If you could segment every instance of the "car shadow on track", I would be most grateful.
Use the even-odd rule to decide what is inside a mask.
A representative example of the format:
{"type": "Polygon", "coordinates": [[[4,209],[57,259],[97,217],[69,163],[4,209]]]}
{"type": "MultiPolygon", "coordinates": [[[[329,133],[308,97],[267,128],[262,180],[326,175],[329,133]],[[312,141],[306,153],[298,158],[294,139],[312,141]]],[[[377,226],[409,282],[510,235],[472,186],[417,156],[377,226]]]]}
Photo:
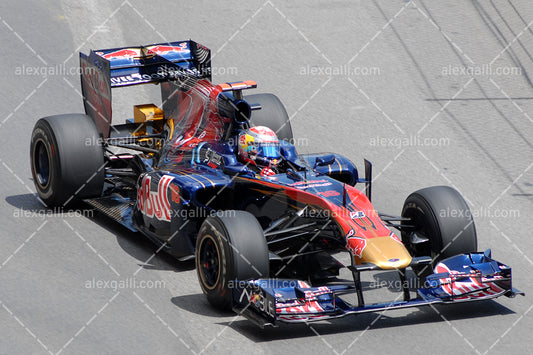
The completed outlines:
{"type": "Polygon", "coordinates": [[[6,196],[5,201],[9,204],[14,207],[22,214],[29,214],[33,213],[43,215],[52,215],[57,214],[61,211],[55,210],[57,211],[46,209],[43,205],[38,199],[36,194],[27,193],[25,194],[6,196]]]}
{"type": "MultiPolygon", "coordinates": [[[[278,327],[268,327],[261,329],[243,317],[236,317],[235,313],[229,311],[225,312],[214,308],[210,305],[202,294],[190,294],[171,298],[171,302],[182,310],[213,318],[219,318],[217,324],[229,327],[245,336],[256,343],[297,338],[314,337],[318,334],[322,335],[354,332],[371,331],[375,329],[383,329],[406,326],[435,323],[444,323],[457,320],[515,314],[514,311],[493,300],[487,300],[474,303],[463,303],[452,305],[439,305],[431,307],[418,307],[387,312],[352,315],[329,321],[322,321],[305,324],[301,323],[290,324],[280,323],[278,327]],[[225,316],[228,320],[219,320],[225,316]]],[[[380,281],[393,280],[395,272],[376,273],[373,277],[380,281]]],[[[398,291],[395,286],[387,289],[391,291],[398,291]]],[[[369,284],[368,289],[373,288],[369,284]]]]}
{"type": "Polygon", "coordinates": [[[331,334],[336,334],[352,332],[358,332],[434,323],[445,323],[449,321],[473,318],[479,318],[500,315],[515,314],[512,310],[492,300],[478,302],[475,306],[467,303],[447,306],[443,306],[412,308],[410,313],[394,315],[395,311],[380,313],[371,313],[348,316],[330,321],[323,321],[304,324],[280,324],[278,328],[270,327],[260,329],[244,318],[234,321],[218,323],[227,326],[240,333],[256,343],[289,339],[321,336],[331,334]]]}
{"type": "Polygon", "coordinates": [[[228,317],[235,317],[236,314],[230,310],[227,311],[219,310],[215,308],[209,304],[206,298],[203,294],[191,294],[187,295],[183,295],[174,297],[170,300],[174,305],[185,311],[194,313],[203,316],[211,317],[215,318],[228,317]]]}
{"type": "Polygon", "coordinates": [[[137,260],[141,262],[138,266],[148,270],[164,270],[180,272],[195,269],[194,261],[187,261],[181,262],[163,251],[158,251],[159,247],[153,243],[146,237],[142,234],[138,232],[133,232],[123,226],[117,222],[102,214],[95,210],[93,217],[89,217],[94,223],[107,230],[115,236],[118,244],[124,251],[137,260]]]}
{"type": "MultiPolygon", "coordinates": [[[[297,323],[290,324],[280,323],[278,328],[268,327],[261,329],[245,319],[240,317],[236,320],[228,322],[219,322],[219,324],[228,326],[255,342],[260,342],[317,336],[317,333],[321,335],[355,332],[370,331],[374,329],[384,329],[423,324],[447,322],[457,320],[515,314],[514,311],[493,300],[486,300],[473,303],[461,303],[453,305],[439,305],[413,308],[401,310],[394,310],[387,312],[352,315],[329,321],[312,322],[307,324],[297,323]]],[[[363,282],[363,291],[370,291],[380,289],[387,295],[389,290],[393,298],[401,293],[401,288],[398,282],[398,275],[396,271],[372,272],[373,282],[363,282]]],[[[413,272],[409,271],[407,280],[411,291],[416,291],[417,279],[413,272]]],[[[340,296],[349,301],[351,295],[340,296]]],[[[415,292],[411,292],[411,297],[415,297],[415,292]]],[[[373,302],[365,298],[369,304],[373,302]]]]}
{"type": "Polygon", "coordinates": [[[118,244],[125,252],[140,262],[139,266],[145,269],[156,270],[172,270],[177,272],[190,270],[194,269],[194,262],[191,261],[181,262],[162,251],[157,252],[158,247],[140,233],[131,231],[126,228],[117,222],[91,208],[86,204],[82,202],[71,205],[67,208],[46,208],[37,198],[35,194],[26,194],[7,196],[5,200],[16,209],[17,213],[24,215],[33,215],[47,217],[54,217],[61,218],[67,215],[72,215],[87,219],[109,232],[115,236],[118,244]]]}

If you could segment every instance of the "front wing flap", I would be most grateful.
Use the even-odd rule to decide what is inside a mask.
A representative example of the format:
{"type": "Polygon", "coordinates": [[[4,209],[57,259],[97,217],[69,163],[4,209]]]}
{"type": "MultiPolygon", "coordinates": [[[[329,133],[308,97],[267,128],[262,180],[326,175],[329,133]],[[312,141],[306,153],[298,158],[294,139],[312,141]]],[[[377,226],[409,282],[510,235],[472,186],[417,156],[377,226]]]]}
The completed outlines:
{"type": "Polygon", "coordinates": [[[360,306],[354,306],[340,298],[339,294],[351,290],[353,286],[343,285],[312,287],[303,281],[283,279],[262,279],[247,281],[236,281],[233,290],[233,310],[261,327],[274,326],[279,322],[291,323],[316,321],[342,317],[347,315],[421,306],[433,304],[442,304],[489,299],[504,295],[510,298],[522,293],[511,286],[511,267],[494,260],[486,253],[470,253],[456,256],[442,261],[436,267],[433,274],[427,277],[424,286],[417,290],[418,298],[405,301],[396,301],[360,306]]]}
{"type": "Polygon", "coordinates": [[[446,303],[450,303],[460,301],[468,301],[494,298],[503,295],[511,297],[522,293],[512,288],[512,275],[510,267],[491,258],[490,251],[483,253],[472,253],[455,256],[444,260],[436,265],[434,273],[426,278],[426,282],[424,286],[419,292],[424,297],[433,296],[441,299],[446,303]]]}

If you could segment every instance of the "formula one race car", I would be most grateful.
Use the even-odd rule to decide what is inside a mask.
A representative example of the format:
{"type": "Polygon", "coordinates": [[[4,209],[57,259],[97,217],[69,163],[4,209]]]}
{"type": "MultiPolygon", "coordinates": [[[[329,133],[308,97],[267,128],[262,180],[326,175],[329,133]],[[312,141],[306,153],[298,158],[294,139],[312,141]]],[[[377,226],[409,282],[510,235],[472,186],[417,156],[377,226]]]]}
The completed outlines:
{"type": "Polygon", "coordinates": [[[377,213],[371,203],[371,163],[365,160],[363,177],[351,161],[337,153],[297,154],[289,118],[280,100],[272,94],[243,95],[243,91],[258,86],[252,81],[211,84],[210,50],[192,41],[183,41],[145,46],[91,51],[88,56],[80,53],[85,114],[69,114],[42,118],[36,123],[31,140],[31,166],[34,183],[42,201],[49,207],[64,206],[80,199],[130,229],[144,234],[162,249],[181,260],[194,259],[201,288],[211,304],[219,308],[232,309],[261,326],[285,322],[313,321],[366,312],[433,304],[472,301],[521,294],[511,286],[511,267],[492,259],[490,251],[478,252],[475,226],[465,201],[456,190],[443,186],[420,189],[407,197],[400,216],[377,213]],[[111,125],[111,89],[147,83],[160,85],[162,104],[134,105],[132,118],[121,124],[111,125]],[[396,270],[403,285],[403,300],[377,304],[365,304],[361,284],[361,272],[379,270],[396,270]],[[413,299],[406,282],[406,268],[413,269],[421,281],[413,299]],[[346,266],[354,279],[339,284],[339,271],[346,266]],[[350,265],[344,266],[334,257],[343,251],[349,255],[350,265]],[[340,297],[349,291],[358,297],[355,305],[340,297]],[[399,238],[391,228],[400,232],[399,238]]]}

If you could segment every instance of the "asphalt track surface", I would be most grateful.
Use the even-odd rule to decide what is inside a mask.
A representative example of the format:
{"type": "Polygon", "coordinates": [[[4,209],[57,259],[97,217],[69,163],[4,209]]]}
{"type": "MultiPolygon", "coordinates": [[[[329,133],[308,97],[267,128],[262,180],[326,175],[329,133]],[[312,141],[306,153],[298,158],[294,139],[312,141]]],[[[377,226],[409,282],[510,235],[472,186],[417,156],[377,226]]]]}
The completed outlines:
{"type": "MultiPolygon", "coordinates": [[[[3,1],[0,6],[1,65],[0,106],[0,184],[0,354],[79,353],[209,353],[333,353],[410,354],[414,353],[493,354],[532,353],[533,311],[531,272],[533,265],[533,82],[533,10],[529,0],[517,1],[315,1],[178,2],[168,1],[34,1],[3,1]],[[374,162],[374,203],[381,212],[398,213],[408,193],[429,185],[451,185],[460,191],[470,204],[478,230],[479,249],[491,248],[494,257],[513,266],[514,286],[526,292],[526,297],[442,307],[412,309],[349,317],[334,321],[259,330],[244,318],[212,309],[202,295],[193,266],[159,254],[149,242],[97,214],[81,216],[63,211],[47,212],[36,199],[29,166],[29,143],[32,126],[41,116],[83,111],[77,71],[79,51],[193,38],[213,50],[214,82],[256,79],[260,87],[255,92],[273,92],[281,98],[290,114],[299,152],[332,151],[342,153],[361,166],[364,157],[374,162]]],[[[378,297],[396,298],[398,294],[388,283],[396,274],[384,271],[364,274],[364,286],[378,297]]],[[[117,95],[114,118],[131,117],[132,105],[151,101],[147,87],[137,91],[134,103],[130,94],[117,95]]]]}

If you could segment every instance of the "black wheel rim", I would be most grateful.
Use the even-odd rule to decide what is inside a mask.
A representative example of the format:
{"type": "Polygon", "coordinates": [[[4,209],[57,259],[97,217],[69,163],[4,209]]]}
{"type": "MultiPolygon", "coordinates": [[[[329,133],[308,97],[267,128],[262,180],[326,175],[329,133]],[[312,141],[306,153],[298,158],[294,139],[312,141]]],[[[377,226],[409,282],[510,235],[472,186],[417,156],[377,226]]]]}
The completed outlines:
{"type": "Polygon", "coordinates": [[[199,256],[199,263],[200,271],[204,285],[210,290],[215,288],[219,280],[220,276],[220,255],[218,247],[215,241],[211,236],[207,236],[202,242],[200,247],[199,256]]]}
{"type": "Polygon", "coordinates": [[[48,186],[50,179],[50,159],[48,150],[44,141],[38,140],[35,145],[34,150],[34,154],[33,158],[35,175],[38,183],[42,188],[46,188],[48,186]]]}

